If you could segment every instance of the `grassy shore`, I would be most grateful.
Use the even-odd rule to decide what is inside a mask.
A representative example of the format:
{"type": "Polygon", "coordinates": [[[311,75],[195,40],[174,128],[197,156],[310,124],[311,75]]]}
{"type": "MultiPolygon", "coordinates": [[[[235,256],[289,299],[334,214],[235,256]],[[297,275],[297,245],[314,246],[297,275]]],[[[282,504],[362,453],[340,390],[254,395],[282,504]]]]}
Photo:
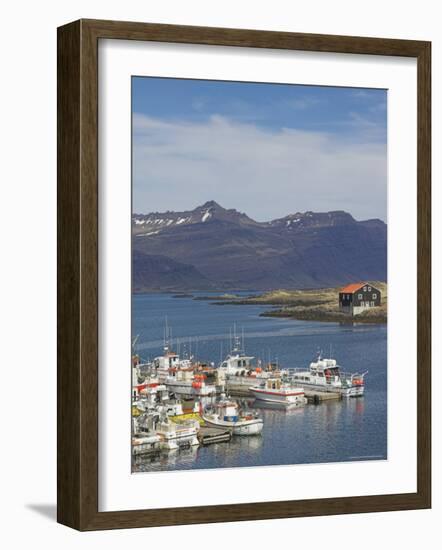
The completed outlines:
{"type": "Polygon", "coordinates": [[[380,290],[382,295],[381,306],[370,309],[354,317],[339,311],[338,295],[341,287],[309,290],[275,290],[252,296],[246,298],[237,296],[230,297],[225,301],[222,296],[217,297],[222,301],[215,301],[217,305],[233,304],[244,305],[273,305],[275,309],[261,313],[262,316],[290,318],[302,320],[309,320],[335,322],[350,323],[356,322],[361,323],[387,323],[387,303],[388,299],[386,283],[375,281],[368,282],[380,290]]]}

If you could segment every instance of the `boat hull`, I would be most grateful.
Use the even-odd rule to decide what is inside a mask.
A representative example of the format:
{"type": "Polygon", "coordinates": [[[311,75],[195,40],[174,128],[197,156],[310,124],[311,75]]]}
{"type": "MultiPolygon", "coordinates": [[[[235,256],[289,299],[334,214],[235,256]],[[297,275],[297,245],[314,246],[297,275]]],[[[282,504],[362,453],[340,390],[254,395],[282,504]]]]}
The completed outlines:
{"type": "Polygon", "coordinates": [[[295,378],[295,382],[302,384],[303,388],[307,390],[311,390],[319,392],[338,393],[345,397],[360,397],[364,395],[364,385],[346,387],[338,386],[331,384],[324,385],[312,382],[308,382],[304,380],[296,380],[295,378]]]}
{"type": "Polygon", "coordinates": [[[161,438],[156,435],[150,435],[148,436],[144,435],[140,435],[133,438],[132,443],[132,454],[135,456],[147,454],[156,452],[160,450],[161,443],[161,438]]]}
{"type": "Polygon", "coordinates": [[[284,393],[280,393],[276,391],[268,391],[257,388],[251,387],[250,391],[256,399],[262,401],[270,403],[290,405],[299,404],[299,405],[304,404],[307,402],[303,392],[284,393]]]}
{"type": "Polygon", "coordinates": [[[198,446],[199,443],[196,432],[192,433],[185,434],[181,433],[171,433],[173,434],[157,432],[157,435],[159,435],[161,440],[160,445],[161,449],[168,450],[174,450],[178,449],[182,447],[194,446],[198,446]]]}
{"type": "Polygon", "coordinates": [[[245,420],[246,421],[233,422],[218,420],[213,419],[209,417],[203,415],[203,419],[207,425],[220,428],[227,428],[231,430],[234,435],[246,436],[249,435],[258,435],[262,432],[263,426],[263,422],[261,419],[245,420]]]}

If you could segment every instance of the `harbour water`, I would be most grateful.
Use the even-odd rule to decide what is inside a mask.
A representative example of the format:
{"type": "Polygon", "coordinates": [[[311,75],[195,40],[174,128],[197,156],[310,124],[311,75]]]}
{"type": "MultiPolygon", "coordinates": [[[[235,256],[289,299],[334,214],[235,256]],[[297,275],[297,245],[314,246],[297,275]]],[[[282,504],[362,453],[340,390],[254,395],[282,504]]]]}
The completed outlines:
{"type": "MultiPolygon", "coordinates": [[[[229,351],[229,331],[235,323],[239,333],[244,330],[246,353],[266,361],[277,361],[282,368],[307,367],[321,349],[326,357],[331,353],[345,371],[358,372],[368,371],[364,397],[334,401],[287,410],[259,406],[259,412],[264,421],[262,436],[234,437],[230,442],[182,450],[156,456],[141,456],[133,459],[133,472],[273,465],[297,464],[387,459],[387,327],[383,325],[356,324],[352,325],[263,317],[258,315],[269,306],[241,305],[216,305],[211,301],[195,300],[190,297],[175,298],[170,294],[141,294],[132,296],[132,329],[134,335],[139,335],[136,352],[146,360],[162,354],[165,318],[172,329],[172,344],[175,351],[191,353],[202,361],[218,363],[229,351]]],[[[255,407],[254,401],[249,401],[248,406],[255,407]]]]}

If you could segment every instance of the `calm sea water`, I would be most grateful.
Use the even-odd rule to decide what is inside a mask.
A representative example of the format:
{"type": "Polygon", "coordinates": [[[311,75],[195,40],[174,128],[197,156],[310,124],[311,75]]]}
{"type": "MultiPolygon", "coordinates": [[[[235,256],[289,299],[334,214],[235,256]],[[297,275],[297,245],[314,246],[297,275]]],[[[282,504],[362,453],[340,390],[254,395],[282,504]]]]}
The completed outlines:
{"type": "Polygon", "coordinates": [[[172,330],[173,347],[181,352],[190,351],[200,360],[217,363],[229,350],[229,331],[236,322],[238,332],[244,331],[246,353],[267,360],[277,360],[282,367],[307,367],[321,348],[327,357],[330,351],[345,371],[367,371],[365,397],[312,405],[286,411],[260,407],[259,411],[265,421],[262,436],[234,437],[231,442],[185,450],[153,457],[140,457],[134,459],[133,468],[134,472],[267,465],[275,465],[387,459],[387,330],[385,325],[348,325],[259,317],[266,306],[215,305],[211,302],[194,300],[190,298],[176,298],[167,294],[134,295],[132,312],[133,334],[139,334],[137,350],[143,359],[150,359],[162,353],[165,318],[172,330]]]}

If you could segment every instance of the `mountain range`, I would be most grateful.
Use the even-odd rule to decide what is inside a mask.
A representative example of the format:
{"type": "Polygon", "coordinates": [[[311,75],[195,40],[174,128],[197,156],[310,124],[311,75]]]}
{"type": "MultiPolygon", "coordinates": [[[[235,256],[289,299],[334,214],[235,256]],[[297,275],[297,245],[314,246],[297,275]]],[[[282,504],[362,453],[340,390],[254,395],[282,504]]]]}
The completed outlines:
{"type": "Polygon", "coordinates": [[[227,290],[263,290],[279,288],[317,288],[335,286],[361,280],[387,280],[387,225],[379,219],[357,221],[348,213],[343,211],[294,213],[268,222],[259,222],[234,209],[225,209],[213,200],[190,211],[137,214],[132,216],[133,292],[154,291],[227,290]]]}

